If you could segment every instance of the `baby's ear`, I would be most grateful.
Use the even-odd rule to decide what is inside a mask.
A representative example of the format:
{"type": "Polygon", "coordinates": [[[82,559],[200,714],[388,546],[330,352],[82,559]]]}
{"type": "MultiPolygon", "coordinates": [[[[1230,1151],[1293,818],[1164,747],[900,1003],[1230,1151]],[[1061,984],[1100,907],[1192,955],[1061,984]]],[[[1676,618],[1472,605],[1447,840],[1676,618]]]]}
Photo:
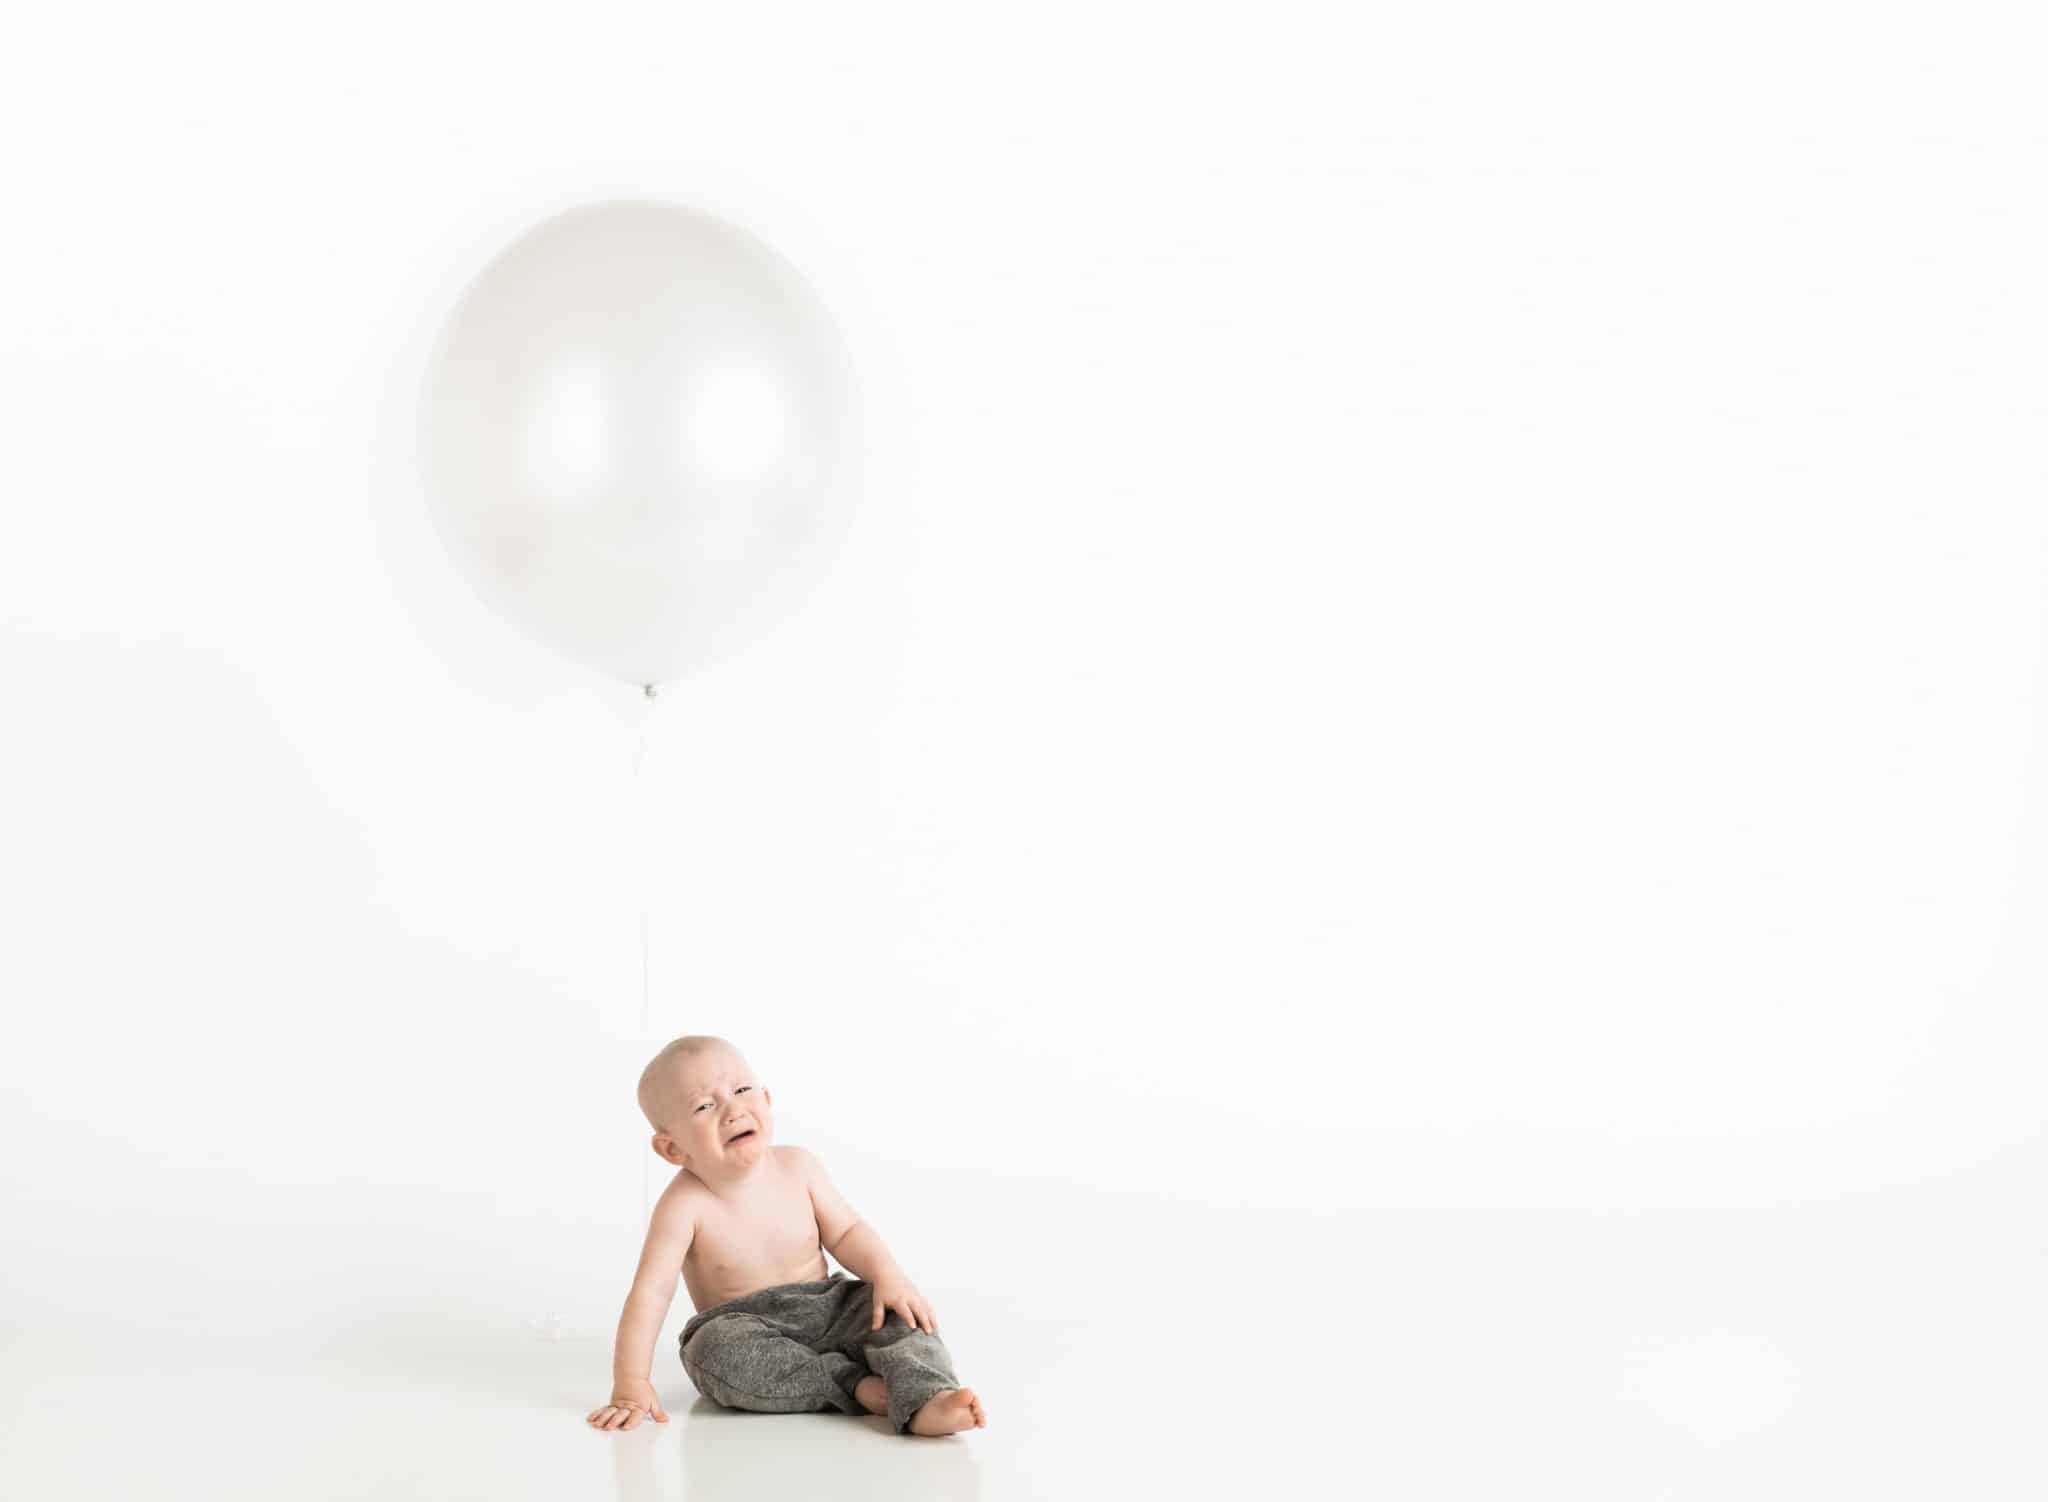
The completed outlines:
{"type": "Polygon", "coordinates": [[[684,1166],[680,1147],[672,1137],[665,1133],[657,1133],[651,1139],[651,1147],[656,1155],[675,1166],[684,1166]]]}

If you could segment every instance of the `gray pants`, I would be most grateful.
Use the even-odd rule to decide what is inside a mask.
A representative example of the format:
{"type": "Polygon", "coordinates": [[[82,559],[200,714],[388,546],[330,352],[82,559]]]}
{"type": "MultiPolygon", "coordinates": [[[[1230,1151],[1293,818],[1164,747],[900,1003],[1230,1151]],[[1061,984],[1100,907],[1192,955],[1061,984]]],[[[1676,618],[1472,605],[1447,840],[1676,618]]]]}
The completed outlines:
{"type": "Polygon", "coordinates": [[[835,1272],[828,1279],[770,1287],[697,1313],[680,1332],[680,1355],[688,1376],[702,1394],[723,1406],[759,1412],[838,1411],[855,1414],[866,1412],[854,1395],[857,1383],[868,1374],[880,1376],[887,1385],[889,1418],[898,1432],[906,1431],[912,1416],[935,1395],[960,1386],[945,1348],[936,1336],[912,1328],[892,1309],[881,1329],[872,1329],[871,1284],[835,1272]]]}

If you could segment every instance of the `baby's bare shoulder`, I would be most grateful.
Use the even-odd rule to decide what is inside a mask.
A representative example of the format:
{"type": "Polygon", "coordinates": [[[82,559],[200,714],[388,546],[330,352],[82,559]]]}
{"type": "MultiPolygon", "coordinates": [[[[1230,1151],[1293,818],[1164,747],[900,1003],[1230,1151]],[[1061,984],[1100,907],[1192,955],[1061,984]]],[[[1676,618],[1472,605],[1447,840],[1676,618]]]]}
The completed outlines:
{"type": "Polygon", "coordinates": [[[712,1199],[707,1186],[687,1169],[678,1171],[657,1199],[655,1215],[684,1219],[694,1219],[699,1210],[712,1199]]]}
{"type": "Polygon", "coordinates": [[[808,1176],[813,1170],[822,1166],[816,1155],[808,1149],[795,1144],[776,1144],[772,1149],[778,1164],[788,1170],[808,1176]]]}

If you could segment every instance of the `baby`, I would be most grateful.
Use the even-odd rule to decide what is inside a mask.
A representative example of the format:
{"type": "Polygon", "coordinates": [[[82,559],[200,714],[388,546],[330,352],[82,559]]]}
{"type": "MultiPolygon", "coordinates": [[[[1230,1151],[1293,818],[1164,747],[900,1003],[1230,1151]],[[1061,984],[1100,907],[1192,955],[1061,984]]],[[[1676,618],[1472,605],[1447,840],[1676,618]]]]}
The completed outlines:
{"type": "Polygon", "coordinates": [[[939,1436],[985,1425],[983,1404],[955,1376],[931,1309],[875,1232],[849,1206],[812,1152],[774,1144],[770,1096],[734,1047],[717,1038],[692,1036],[673,1040],[647,1065],[639,1083],[639,1103],[654,1128],[653,1151],[680,1170],[658,1200],[616,1337],[612,1399],[586,1420],[600,1429],[633,1429],[648,1414],[664,1424],[668,1417],[649,1379],[653,1347],[682,1275],[696,1313],[680,1333],[681,1362],[699,1391],[723,1406],[767,1413],[824,1410],[887,1415],[898,1432],[939,1436]],[[827,1271],[826,1251],[858,1278],[827,1271]]]}

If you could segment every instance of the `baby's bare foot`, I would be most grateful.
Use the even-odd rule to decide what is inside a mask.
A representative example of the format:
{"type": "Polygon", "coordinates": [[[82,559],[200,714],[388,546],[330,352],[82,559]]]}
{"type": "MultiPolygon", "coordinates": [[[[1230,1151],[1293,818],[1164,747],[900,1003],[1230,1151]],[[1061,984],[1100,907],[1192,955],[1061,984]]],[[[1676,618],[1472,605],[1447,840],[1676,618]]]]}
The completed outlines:
{"type": "Polygon", "coordinates": [[[884,1379],[877,1375],[870,1374],[860,1379],[854,1393],[857,1400],[869,1414],[886,1416],[888,1412],[887,1391],[884,1379]]]}
{"type": "Polygon", "coordinates": [[[986,1427],[986,1421],[983,1405],[972,1389],[961,1388],[941,1393],[927,1402],[911,1419],[910,1431],[915,1434],[929,1436],[947,1435],[971,1428],[986,1427]]]}

